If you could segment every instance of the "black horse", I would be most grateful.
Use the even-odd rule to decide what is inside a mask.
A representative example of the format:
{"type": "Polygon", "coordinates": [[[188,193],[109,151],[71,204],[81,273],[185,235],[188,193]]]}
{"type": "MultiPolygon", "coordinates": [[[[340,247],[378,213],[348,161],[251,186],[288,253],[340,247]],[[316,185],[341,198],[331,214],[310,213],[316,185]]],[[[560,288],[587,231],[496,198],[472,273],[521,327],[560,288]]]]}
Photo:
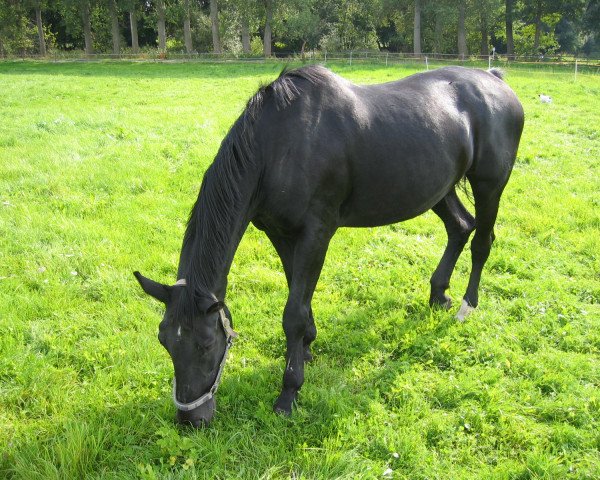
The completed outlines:
{"type": "Polygon", "coordinates": [[[249,222],[265,232],[281,258],[290,292],[282,317],[287,344],[283,388],[274,405],[275,411],[289,414],[304,379],[304,362],[311,358],[310,345],[317,333],[310,304],[331,237],[339,227],[370,227],[408,220],[431,209],[443,220],[448,236],[447,246],[431,280],[430,304],[449,308],[451,303],[445,292],[457,260],[471,233],[472,268],[468,285],[458,316],[461,320],[478,303],[479,280],[494,238],[494,227],[500,198],[514,164],[524,121],[522,105],[497,70],[484,71],[453,67],[417,74],[396,82],[359,87],[318,65],[283,72],[272,84],[260,88],[224,139],[214,161],[206,173],[188,223],[181,252],[177,283],[172,286],[162,285],[135,273],[144,291],[166,304],[166,313],[160,325],[159,339],[172,357],[175,373],[173,395],[180,421],[197,425],[209,423],[215,413],[214,395],[234,333],[229,323],[230,313],[223,303],[232,259],[249,222]],[[466,210],[455,192],[456,185],[465,177],[470,182],[475,208],[475,218],[466,210]]]}

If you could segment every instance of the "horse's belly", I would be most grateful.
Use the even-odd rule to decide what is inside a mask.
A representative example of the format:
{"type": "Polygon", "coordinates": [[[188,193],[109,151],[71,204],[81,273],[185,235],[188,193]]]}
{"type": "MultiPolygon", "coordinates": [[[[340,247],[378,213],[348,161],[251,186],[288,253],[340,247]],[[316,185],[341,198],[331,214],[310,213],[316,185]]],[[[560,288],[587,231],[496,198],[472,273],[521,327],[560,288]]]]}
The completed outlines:
{"type": "Polygon", "coordinates": [[[423,214],[443,198],[449,190],[449,188],[440,191],[434,196],[420,202],[408,201],[408,199],[393,195],[387,197],[380,195],[376,198],[370,199],[361,199],[357,201],[351,198],[349,202],[343,204],[340,213],[341,226],[352,227],[370,227],[386,225],[407,220],[423,214]]]}
{"type": "Polygon", "coordinates": [[[343,226],[356,227],[370,227],[390,224],[410,219],[420,215],[430,209],[444,197],[458,181],[464,173],[457,164],[451,164],[442,162],[431,168],[423,168],[416,171],[403,168],[378,170],[373,168],[362,173],[359,178],[355,178],[351,193],[341,206],[340,211],[340,221],[343,226]]]}

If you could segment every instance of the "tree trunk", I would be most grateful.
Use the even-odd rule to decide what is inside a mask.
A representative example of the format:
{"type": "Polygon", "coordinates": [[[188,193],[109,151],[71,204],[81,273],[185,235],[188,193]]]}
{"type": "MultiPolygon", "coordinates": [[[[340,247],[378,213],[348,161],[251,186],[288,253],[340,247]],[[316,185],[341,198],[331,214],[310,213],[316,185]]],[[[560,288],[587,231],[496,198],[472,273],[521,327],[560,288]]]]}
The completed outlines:
{"type": "Polygon", "coordinates": [[[91,26],[91,17],[90,4],[86,1],[82,6],[81,14],[82,16],[84,36],[85,46],[85,51],[86,55],[91,55],[94,53],[91,26]]]}
{"type": "Polygon", "coordinates": [[[43,26],[41,11],[41,6],[42,5],[38,4],[35,9],[38,34],[40,56],[46,56],[46,45],[44,33],[43,26]]]}
{"type": "Polygon", "coordinates": [[[166,14],[164,0],[157,0],[156,7],[157,7],[158,19],[157,25],[158,31],[158,47],[160,53],[166,53],[166,14]]]}
{"type": "Polygon", "coordinates": [[[135,54],[139,53],[138,27],[137,24],[137,16],[135,11],[131,9],[130,14],[130,20],[131,38],[131,42],[132,52],[135,54]]]}
{"type": "Polygon", "coordinates": [[[440,11],[438,11],[435,16],[434,39],[434,53],[442,53],[442,45],[443,23],[443,13],[440,11]]]}
{"type": "Polygon", "coordinates": [[[460,57],[464,59],[468,54],[466,39],[465,22],[465,5],[464,0],[460,0],[458,7],[459,12],[458,21],[458,52],[460,57]]]}
{"type": "Polygon", "coordinates": [[[273,14],[273,0],[266,0],[264,1],[266,12],[266,16],[263,41],[264,45],[264,57],[270,57],[272,53],[272,45],[271,47],[272,37],[271,25],[273,14]]]}
{"type": "Polygon", "coordinates": [[[414,5],[414,36],[413,40],[414,48],[414,55],[421,55],[421,0],[415,0],[414,5]]]}
{"type": "Polygon", "coordinates": [[[244,54],[250,54],[251,52],[250,34],[248,17],[245,15],[241,22],[241,31],[243,51],[244,54]]]}
{"type": "Polygon", "coordinates": [[[480,31],[481,37],[480,56],[489,56],[489,38],[487,20],[483,17],[483,13],[480,20],[480,31]]]}
{"type": "Polygon", "coordinates": [[[111,0],[109,4],[110,15],[111,19],[111,31],[113,47],[113,55],[120,55],[120,33],[118,15],[117,6],[115,0],[111,0]]]}
{"type": "Polygon", "coordinates": [[[534,45],[534,49],[537,53],[538,49],[539,51],[541,33],[542,23],[541,19],[542,15],[542,2],[543,1],[539,0],[536,2],[535,25],[534,45]]]}
{"type": "Polygon", "coordinates": [[[218,4],[217,0],[210,0],[210,15],[212,32],[213,50],[215,54],[221,54],[222,52],[219,30],[218,8],[218,4]]]}
{"type": "Polygon", "coordinates": [[[513,0],[506,0],[505,4],[506,12],[505,21],[506,19],[506,35],[507,51],[507,55],[509,59],[514,59],[514,49],[513,26],[513,0]]]}
{"type": "Polygon", "coordinates": [[[192,54],[193,48],[191,30],[190,5],[189,0],[183,0],[184,14],[184,41],[187,53],[192,54]]]}

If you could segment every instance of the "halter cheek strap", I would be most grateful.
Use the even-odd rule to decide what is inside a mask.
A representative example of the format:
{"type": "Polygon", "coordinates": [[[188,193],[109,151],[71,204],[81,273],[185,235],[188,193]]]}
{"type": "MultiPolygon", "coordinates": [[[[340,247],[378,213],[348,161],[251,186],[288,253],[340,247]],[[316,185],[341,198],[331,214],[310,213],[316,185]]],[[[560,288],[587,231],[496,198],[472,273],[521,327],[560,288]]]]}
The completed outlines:
{"type": "MultiPolygon", "coordinates": [[[[195,409],[207,402],[213,398],[218,388],[227,358],[228,352],[238,334],[232,329],[230,321],[227,317],[223,308],[220,308],[219,313],[220,323],[226,336],[226,347],[218,369],[217,375],[213,384],[210,388],[209,391],[190,403],[182,403],[177,400],[176,391],[176,378],[173,379],[173,390],[172,394],[174,403],[177,408],[182,411],[190,411],[195,409]]],[[[183,282],[179,285],[185,285],[185,279],[183,282]]],[[[183,280],[179,280],[178,283],[183,280]]]]}

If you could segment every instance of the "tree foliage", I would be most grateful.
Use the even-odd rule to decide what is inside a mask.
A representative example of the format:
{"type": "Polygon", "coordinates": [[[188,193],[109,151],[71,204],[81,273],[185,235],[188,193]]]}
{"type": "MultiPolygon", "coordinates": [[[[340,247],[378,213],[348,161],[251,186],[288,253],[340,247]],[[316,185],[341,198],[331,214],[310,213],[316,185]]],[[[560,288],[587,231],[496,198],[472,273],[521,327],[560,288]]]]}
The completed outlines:
{"type": "Polygon", "coordinates": [[[510,42],[506,32],[511,25],[515,55],[539,55],[553,53],[594,53],[600,45],[600,0],[350,0],[107,0],[0,0],[0,56],[38,53],[47,43],[50,50],[86,49],[90,52],[128,52],[132,49],[155,49],[159,46],[160,13],[164,5],[165,49],[175,51],[255,53],[266,38],[265,54],[281,52],[303,52],[309,49],[330,50],[373,49],[412,53],[416,51],[455,55],[461,47],[464,53],[487,55],[493,47],[497,53],[505,53],[510,42]]]}

